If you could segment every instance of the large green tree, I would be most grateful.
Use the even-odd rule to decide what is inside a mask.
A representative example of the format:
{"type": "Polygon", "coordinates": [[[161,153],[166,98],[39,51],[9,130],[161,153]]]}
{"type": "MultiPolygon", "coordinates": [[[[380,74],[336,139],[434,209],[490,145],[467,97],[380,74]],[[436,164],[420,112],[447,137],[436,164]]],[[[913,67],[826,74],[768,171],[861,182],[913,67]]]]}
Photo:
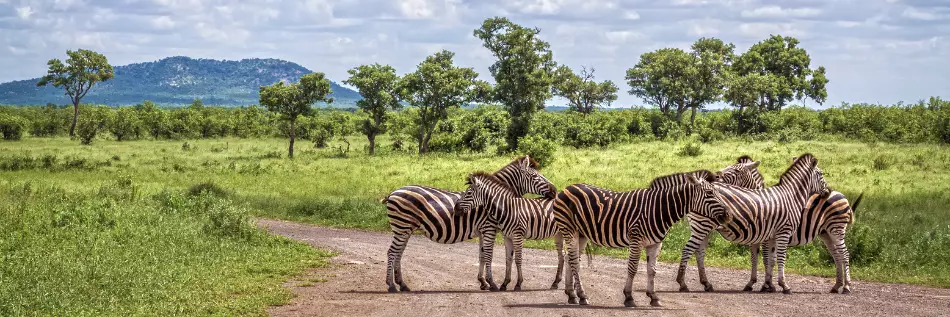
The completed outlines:
{"type": "Polygon", "coordinates": [[[65,94],[70,97],[74,109],[74,113],[69,132],[69,136],[75,136],[75,131],[79,114],[79,103],[96,83],[114,78],[114,70],[104,55],[87,49],[74,50],[67,50],[68,59],[64,62],[55,58],[48,61],[48,74],[44,76],[37,82],[36,86],[45,86],[51,84],[55,87],[65,89],[65,94]]]}
{"type": "Polygon", "coordinates": [[[608,106],[617,99],[617,94],[618,88],[612,81],[608,80],[599,83],[594,80],[594,69],[583,67],[580,75],[576,74],[567,66],[563,66],[558,67],[555,73],[554,95],[567,99],[571,109],[586,115],[591,113],[598,108],[605,104],[608,106]]]}
{"type": "Polygon", "coordinates": [[[549,44],[537,37],[541,30],[537,28],[526,28],[503,17],[493,17],[485,20],[479,29],[474,30],[473,35],[483,41],[483,46],[491,51],[497,60],[489,68],[495,82],[491,100],[501,103],[507,110],[512,120],[506,135],[506,141],[509,150],[516,150],[520,138],[528,133],[532,116],[538,111],[544,109],[544,102],[552,97],[553,74],[556,67],[549,44]]]}
{"type": "Polygon", "coordinates": [[[659,108],[664,115],[671,117],[675,115],[676,121],[680,122],[683,112],[690,106],[688,102],[692,92],[692,80],[698,76],[698,69],[694,63],[695,59],[692,55],[678,48],[664,48],[642,54],[639,61],[634,67],[627,70],[625,78],[630,89],[627,93],[641,98],[659,108]]]}
{"type": "Polygon", "coordinates": [[[362,133],[366,135],[369,141],[369,154],[375,154],[375,137],[386,132],[387,111],[401,109],[397,92],[397,85],[399,78],[392,66],[375,63],[371,65],[362,65],[348,70],[350,77],[343,82],[356,87],[362,97],[357,103],[358,107],[370,116],[362,122],[362,133]]]}
{"type": "Polygon", "coordinates": [[[448,116],[448,109],[459,107],[478,98],[480,93],[484,93],[485,83],[477,81],[478,74],[471,68],[458,67],[454,65],[453,58],[455,54],[447,50],[443,50],[428,57],[418,65],[416,71],[405,75],[399,82],[400,97],[412,106],[418,108],[418,115],[415,119],[420,131],[415,132],[420,154],[428,152],[428,143],[437,124],[448,116]]]}
{"type": "Polygon", "coordinates": [[[689,79],[690,87],[688,97],[688,106],[691,110],[690,123],[694,123],[697,110],[702,109],[708,104],[721,100],[728,78],[727,73],[734,57],[734,50],[735,46],[731,43],[726,43],[717,38],[700,38],[691,47],[691,54],[694,58],[692,62],[695,68],[695,77],[689,79]]]}
{"type": "MultiPolygon", "coordinates": [[[[825,87],[828,82],[824,67],[810,69],[810,57],[804,48],[799,47],[800,41],[793,37],[777,35],[772,36],[751,46],[748,51],[737,57],[731,67],[731,71],[738,76],[745,76],[756,73],[771,82],[767,85],[769,89],[761,90],[758,101],[751,105],[744,106],[753,106],[762,111],[779,110],[792,100],[803,100],[808,97],[821,105],[826,99],[828,94],[825,87]]],[[[727,100],[732,104],[736,105],[738,100],[727,100]]],[[[731,93],[734,96],[742,93],[731,93]]],[[[741,84],[734,80],[733,83],[741,84]]]]}
{"type": "Polygon", "coordinates": [[[329,103],[333,103],[333,98],[328,96],[332,93],[330,80],[326,79],[324,73],[318,72],[302,76],[297,84],[285,84],[281,81],[269,86],[261,86],[259,92],[260,104],[265,106],[268,110],[280,114],[282,119],[289,122],[289,141],[288,158],[293,158],[295,138],[296,122],[299,116],[311,113],[313,104],[321,101],[329,103]]]}

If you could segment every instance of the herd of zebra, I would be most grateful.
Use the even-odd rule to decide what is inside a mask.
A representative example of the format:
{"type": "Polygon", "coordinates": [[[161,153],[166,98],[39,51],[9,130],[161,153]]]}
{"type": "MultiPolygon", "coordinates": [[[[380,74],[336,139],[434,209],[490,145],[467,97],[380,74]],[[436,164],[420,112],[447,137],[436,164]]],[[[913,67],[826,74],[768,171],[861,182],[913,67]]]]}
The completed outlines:
{"type": "Polygon", "coordinates": [[[511,280],[512,260],[518,273],[513,289],[521,290],[522,245],[524,240],[554,238],[558,256],[558,267],[551,289],[556,289],[563,279],[569,304],[589,305],[579,274],[579,253],[591,242],[600,246],[629,249],[627,279],[623,290],[625,307],[633,307],[632,282],[637,271],[642,250],[647,252],[647,295],[652,306],[662,306],[654,290],[655,265],[664,239],[674,224],[686,217],[692,233],[683,250],[676,278],[681,291],[688,291],[684,276],[689,259],[695,252],[700,282],[706,291],[714,290],[705,273],[704,256],[713,229],[727,240],[751,248],[751,277],[743,291],[750,291],[756,282],[758,257],[761,248],[766,277],[760,291],[775,292],[772,282],[773,265],[777,264],[777,282],[785,294],[792,294],[784,275],[787,248],[820,239],[829,250],[836,265],[837,277],[831,292],[850,293],[849,255],[845,243],[845,232],[864,193],[851,205],[842,193],[829,189],[815,156],[807,153],[792,159],[791,165],[781,176],[778,184],[766,188],[758,167],[761,162],[742,155],[735,163],[716,172],[700,170],[656,177],[647,187],[624,192],[617,192],[587,184],[572,184],[560,191],[540,173],[538,164],[527,156],[519,157],[494,173],[474,172],[466,180],[467,190],[461,192],[416,185],[401,187],[382,200],[386,207],[394,238],[388,252],[386,281],[390,292],[408,291],[400,265],[403,252],[412,233],[419,229],[432,241],[447,245],[480,237],[480,250],[478,279],[482,290],[506,290],[511,280]],[[506,277],[500,287],[493,280],[491,267],[494,242],[497,231],[503,233],[506,250],[506,277]],[[538,198],[523,198],[527,192],[542,196],[538,198]],[[564,244],[566,240],[568,264],[564,264],[564,244]]]}

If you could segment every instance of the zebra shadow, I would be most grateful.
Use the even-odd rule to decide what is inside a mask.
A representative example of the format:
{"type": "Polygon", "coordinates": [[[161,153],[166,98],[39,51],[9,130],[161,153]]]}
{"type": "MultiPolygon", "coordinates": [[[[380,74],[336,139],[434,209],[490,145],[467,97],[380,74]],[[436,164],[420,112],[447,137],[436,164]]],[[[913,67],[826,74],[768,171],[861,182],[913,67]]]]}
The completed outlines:
{"type": "MultiPolygon", "coordinates": [[[[674,290],[670,290],[666,291],[656,291],[656,293],[677,294],[703,294],[730,295],[783,295],[780,290],[772,293],[766,292],[761,292],[757,290],[750,291],[734,290],[717,290],[711,291],[693,290],[686,292],[682,292],[674,290]]],[[[825,294],[824,292],[810,291],[794,291],[791,295],[798,294],[825,294]]]]}
{"type": "Polygon", "coordinates": [[[407,295],[420,294],[479,294],[477,293],[492,294],[519,293],[524,292],[535,292],[550,291],[550,289],[523,289],[518,291],[498,291],[494,292],[485,290],[416,290],[404,292],[389,293],[388,291],[384,290],[361,291],[359,290],[339,291],[339,293],[356,294],[373,294],[382,295],[387,294],[398,295],[403,294],[407,295]]]}
{"type": "Polygon", "coordinates": [[[559,303],[539,303],[535,304],[517,304],[503,305],[507,308],[524,308],[547,309],[576,309],[599,310],[634,310],[647,311],[678,310],[686,310],[683,308],[672,308],[662,307],[640,306],[635,307],[613,306],[583,305],[559,303]]]}

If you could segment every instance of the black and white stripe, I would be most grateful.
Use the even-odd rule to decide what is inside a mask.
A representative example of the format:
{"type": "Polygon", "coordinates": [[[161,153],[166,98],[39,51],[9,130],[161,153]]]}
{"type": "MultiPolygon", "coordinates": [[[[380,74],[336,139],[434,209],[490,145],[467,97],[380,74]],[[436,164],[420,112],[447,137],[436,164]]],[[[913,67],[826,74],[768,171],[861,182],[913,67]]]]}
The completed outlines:
{"type": "Polygon", "coordinates": [[[716,193],[711,177],[698,177],[694,175],[710,175],[709,171],[691,172],[687,177],[688,183],[668,189],[643,188],[625,192],[617,192],[586,184],[574,184],[567,187],[558,194],[554,203],[555,222],[567,242],[569,263],[565,281],[565,293],[570,304],[579,303],[585,306],[589,303],[579,276],[579,246],[585,246],[588,240],[598,245],[610,247],[629,247],[629,255],[626,284],[623,290],[625,297],[624,305],[630,307],[635,305],[632,295],[632,282],[637,270],[642,248],[646,248],[648,261],[647,272],[648,277],[646,294],[650,297],[652,306],[660,306],[659,298],[654,291],[655,263],[664,239],[673,225],[688,213],[698,213],[723,223],[729,222],[732,216],[716,193]]]}
{"type": "Polygon", "coordinates": [[[465,214],[476,208],[486,208],[489,215],[496,223],[499,230],[503,233],[506,246],[506,277],[500,288],[504,291],[511,280],[511,265],[513,260],[516,266],[518,277],[514,287],[515,291],[521,290],[523,280],[522,269],[522,252],[524,239],[538,240],[554,237],[558,256],[558,267],[555,280],[550,288],[556,289],[561,280],[563,265],[563,242],[561,234],[557,230],[551,210],[553,199],[549,198],[524,198],[519,195],[509,186],[503,183],[491,174],[482,172],[477,172],[469,176],[468,182],[469,188],[465,190],[456,205],[456,213],[465,214]]]}
{"type": "MultiPolygon", "coordinates": [[[[762,291],[774,290],[771,281],[771,266],[777,256],[778,270],[778,283],[786,294],[790,294],[791,290],[784,281],[784,268],[787,248],[803,220],[803,211],[809,203],[809,198],[816,194],[827,196],[830,192],[815,157],[807,153],[799,157],[781,177],[777,185],[762,189],[751,189],[725,184],[716,187],[719,194],[725,198],[724,202],[736,213],[731,222],[722,223],[721,227],[716,229],[726,240],[753,247],[753,260],[756,256],[758,245],[766,245],[772,251],[766,257],[766,281],[762,291]]],[[[711,228],[694,226],[692,222],[699,223],[709,222],[701,215],[690,215],[692,235],[690,241],[703,241],[700,247],[704,248],[711,228]],[[707,236],[698,236],[704,232],[707,236]]],[[[685,249],[677,279],[682,291],[685,286],[683,276],[689,251],[685,249]]],[[[708,291],[712,288],[708,281],[704,281],[708,291]]],[[[688,244],[685,248],[695,248],[695,244],[688,244]]],[[[705,278],[704,272],[700,270],[701,280],[705,278]]],[[[750,283],[755,281],[754,274],[750,283]]]]}
{"type": "MultiPolygon", "coordinates": [[[[401,269],[401,259],[407,243],[413,231],[421,229],[427,238],[435,242],[446,244],[452,244],[480,237],[479,279],[482,289],[498,290],[493,281],[486,282],[483,275],[484,269],[491,273],[491,261],[496,231],[496,225],[481,208],[462,215],[455,215],[454,209],[461,193],[427,186],[409,185],[397,189],[380,202],[386,204],[389,222],[393,233],[393,240],[387,254],[387,283],[389,292],[397,292],[396,283],[402,291],[410,290],[404,281],[401,269]]],[[[519,194],[532,193],[551,198],[557,193],[554,185],[538,172],[538,164],[529,157],[525,156],[513,161],[494,174],[501,182],[507,184],[519,194]]]]}

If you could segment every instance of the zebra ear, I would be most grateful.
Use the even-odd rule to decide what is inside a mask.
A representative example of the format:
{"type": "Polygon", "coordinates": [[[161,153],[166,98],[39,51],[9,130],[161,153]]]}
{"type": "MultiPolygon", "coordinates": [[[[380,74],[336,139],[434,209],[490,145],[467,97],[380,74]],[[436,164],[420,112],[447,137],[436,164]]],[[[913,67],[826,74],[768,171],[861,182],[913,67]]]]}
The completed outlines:
{"type": "Polygon", "coordinates": [[[692,173],[691,173],[687,175],[687,179],[690,185],[698,185],[702,182],[692,173]]]}
{"type": "Polygon", "coordinates": [[[745,166],[746,169],[751,171],[755,169],[760,165],[761,161],[755,161],[745,166]]]}

